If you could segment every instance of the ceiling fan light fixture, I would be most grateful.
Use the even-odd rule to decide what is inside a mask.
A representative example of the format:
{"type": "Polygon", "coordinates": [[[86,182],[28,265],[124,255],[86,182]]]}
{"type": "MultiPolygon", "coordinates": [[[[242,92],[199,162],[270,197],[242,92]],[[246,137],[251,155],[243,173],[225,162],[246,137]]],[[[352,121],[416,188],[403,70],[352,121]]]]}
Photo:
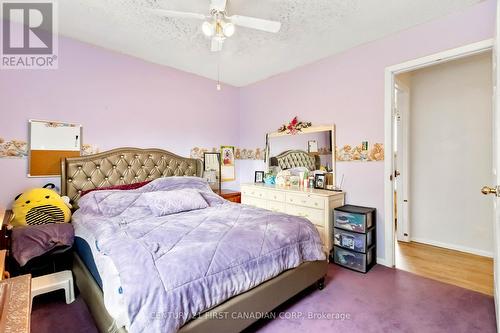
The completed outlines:
{"type": "Polygon", "coordinates": [[[202,31],[206,37],[212,37],[215,33],[215,28],[213,24],[207,21],[204,21],[202,25],[202,31]]]}
{"type": "Polygon", "coordinates": [[[225,22],[223,26],[222,33],[223,31],[224,36],[229,37],[233,36],[235,32],[235,26],[234,24],[229,22],[225,22]]]}

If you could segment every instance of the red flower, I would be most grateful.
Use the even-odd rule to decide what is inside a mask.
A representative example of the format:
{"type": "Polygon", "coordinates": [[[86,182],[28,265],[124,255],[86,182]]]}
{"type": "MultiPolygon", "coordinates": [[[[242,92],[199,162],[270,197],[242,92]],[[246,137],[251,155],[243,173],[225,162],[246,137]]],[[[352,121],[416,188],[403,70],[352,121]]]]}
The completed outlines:
{"type": "Polygon", "coordinates": [[[293,126],[297,125],[298,121],[297,116],[295,116],[290,123],[291,126],[293,126]]]}

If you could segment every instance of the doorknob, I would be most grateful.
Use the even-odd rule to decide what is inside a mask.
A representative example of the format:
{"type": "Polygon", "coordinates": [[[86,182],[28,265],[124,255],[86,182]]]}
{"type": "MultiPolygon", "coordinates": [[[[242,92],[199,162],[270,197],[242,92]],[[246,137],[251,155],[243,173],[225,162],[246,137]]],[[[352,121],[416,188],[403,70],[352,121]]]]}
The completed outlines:
{"type": "Polygon", "coordinates": [[[485,195],[491,194],[495,194],[496,196],[500,196],[500,193],[499,186],[494,187],[484,186],[483,188],[482,186],[481,192],[485,195]]]}

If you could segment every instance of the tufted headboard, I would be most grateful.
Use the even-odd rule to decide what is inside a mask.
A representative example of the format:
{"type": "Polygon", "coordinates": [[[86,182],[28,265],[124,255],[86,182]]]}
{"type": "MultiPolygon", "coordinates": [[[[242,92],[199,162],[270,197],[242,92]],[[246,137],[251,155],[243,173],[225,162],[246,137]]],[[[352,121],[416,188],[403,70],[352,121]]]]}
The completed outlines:
{"type": "Polygon", "coordinates": [[[103,187],[136,183],[163,177],[176,176],[196,176],[201,177],[203,172],[203,165],[201,160],[181,157],[167,151],[159,149],[120,148],[92,155],[62,159],[61,188],[62,195],[67,195],[73,204],[77,202],[82,191],[103,187]]]}
{"type": "Polygon", "coordinates": [[[270,158],[271,166],[278,166],[283,170],[298,167],[305,167],[312,171],[319,169],[320,165],[320,160],[318,155],[312,155],[302,150],[287,150],[274,157],[270,158]]]}

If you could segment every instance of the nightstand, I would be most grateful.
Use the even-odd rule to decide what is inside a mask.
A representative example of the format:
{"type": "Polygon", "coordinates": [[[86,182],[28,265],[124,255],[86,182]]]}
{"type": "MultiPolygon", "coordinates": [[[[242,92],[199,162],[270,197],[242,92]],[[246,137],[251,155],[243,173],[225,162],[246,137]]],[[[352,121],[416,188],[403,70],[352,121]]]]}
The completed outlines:
{"type": "Polygon", "coordinates": [[[241,192],[236,191],[232,190],[227,190],[223,189],[221,190],[214,190],[214,192],[223,198],[229,201],[237,203],[241,203],[241,192]]]}

